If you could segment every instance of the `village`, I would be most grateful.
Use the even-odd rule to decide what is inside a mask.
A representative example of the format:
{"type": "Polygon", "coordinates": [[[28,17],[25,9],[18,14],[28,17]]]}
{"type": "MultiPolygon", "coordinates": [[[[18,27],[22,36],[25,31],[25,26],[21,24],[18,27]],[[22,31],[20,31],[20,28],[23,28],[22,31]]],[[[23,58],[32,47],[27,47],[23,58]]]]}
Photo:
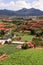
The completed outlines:
{"type": "MultiPolygon", "coordinates": [[[[5,61],[7,65],[9,65],[10,62],[10,65],[13,65],[15,61],[15,65],[17,61],[17,64],[19,64],[19,61],[22,62],[25,56],[26,59],[27,56],[29,58],[30,57],[29,54],[32,55],[33,54],[34,59],[37,57],[34,57],[38,55],[36,54],[40,54],[39,51],[40,49],[40,53],[42,49],[43,51],[43,19],[40,19],[36,17],[33,17],[29,18],[31,17],[27,18],[23,18],[17,17],[19,18],[11,17],[4,17],[0,18],[0,64],[4,65],[6,65],[2,63],[4,62],[5,64],[5,61]],[[35,56],[34,54],[35,51],[35,56]],[[6,62],[9,61],[8,63],[6,62]]],[[[24,61],[26,60],[27,62],[28,60],[25,59],[24,61]]],[[[33,62],[32,60],[31,62],[33,62]]],[[[32,56],[31,57],[32,59],[32,56]]]]}
{"type": "Polygon", "coordinates": [[[43,0],[0,0],[0,65],[43,65],[43,0]]]}
{"type": "MultiPolygon", "coordinates": [[[[26,36],[26,35],[31,37],[32,35],[32,38],[36,37],[40,37],[43,41],[43,19],[40,19],[36,17],[30,17],[32,18],[29,17],[28,19],[24,18],[20,18],[8,17],[3,17],[5,18],[1,17],[3,18],[0,17],[0,44],[2,41],[2,44],[6,43],[4,42],[8,40],[9,41],[20,41],[21,39],[22,42],[21,43],[29,40],[30,39],[26,40],[26,38],[23,42],[22,37],[25,36],[26,36]]],[[[29,42],[31,43],[30,40],[29,42]]],[[[32,41],[32,40],[31,39],[31,41],[32,41]]],[[[14,43],[15,43],[16,42],[14,42],[14,43]]]]}

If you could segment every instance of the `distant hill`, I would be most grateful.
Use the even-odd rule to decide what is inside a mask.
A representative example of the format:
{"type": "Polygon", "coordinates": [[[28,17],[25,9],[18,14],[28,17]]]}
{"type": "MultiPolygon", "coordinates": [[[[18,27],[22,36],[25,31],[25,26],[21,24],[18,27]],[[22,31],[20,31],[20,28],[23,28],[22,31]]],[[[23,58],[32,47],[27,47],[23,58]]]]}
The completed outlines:
{"type": "Polygon", "coordinates": [[[4,9],[5,10],[0,10],[0,15],[13,16],[42,16],[43,15],[43,11],[36,9],[32,8],[28,9],[24,8],[22,9],[17,11],[13,11],[4,9]]]}

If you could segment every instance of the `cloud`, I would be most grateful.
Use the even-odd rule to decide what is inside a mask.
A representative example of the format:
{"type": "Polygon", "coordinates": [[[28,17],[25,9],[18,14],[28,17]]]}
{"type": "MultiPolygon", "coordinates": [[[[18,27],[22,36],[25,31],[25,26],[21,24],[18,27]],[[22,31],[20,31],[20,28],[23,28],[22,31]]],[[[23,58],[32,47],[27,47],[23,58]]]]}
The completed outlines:
{"type": "Polygon", "coordinates": [[[43,0],[37,0],[39,1],[35,1],[32,3],[32,7],[38,9],[42,10],[43,12],[43,0]]]}
{"type": "Polygon", "coordinates": [[[12,1],[8,3],[0,2],[0,9],[6,9],[13,10],[15,5],[16,4],[12,1]]]}
{"type": "MultiPolygon", "coordinates": [[[[26,8],[28,9],[33,7],[33,8],[40,9],[40,10],[43,10],[43,0],[34,0],[31,4],[28,0],[16,0],[16,1],[11,1],[6,3],[2,1],[2,2],[0,2],[0,9],[8,9],[8,10],[19,10],[19,9],[26,8]]],[[[1,0],[0,0],[1,1],[1,0]]]]}
{"type": "Polygon", "coordinates": [[[28,8],[31,8],[30,3],[26,3],[26,1],[20,0],[18,0],[15,4],[16,9],[28,8]]]}
{"type": "Polygon", "coordinates": [[[26,1],[24,0],[17,0],[16,2],[12,1],[11,1],[8,3],[0,2],[0,9],[7,9],[14,10],[18,10],[24,8],[31,8],[30,3],[26,3],[26,1]]]}

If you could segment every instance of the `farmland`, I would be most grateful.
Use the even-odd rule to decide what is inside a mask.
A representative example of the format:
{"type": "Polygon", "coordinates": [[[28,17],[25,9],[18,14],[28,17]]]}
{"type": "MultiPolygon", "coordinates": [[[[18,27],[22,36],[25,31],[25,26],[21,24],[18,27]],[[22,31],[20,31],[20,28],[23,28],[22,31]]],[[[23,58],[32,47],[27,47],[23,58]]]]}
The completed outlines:
{"type": "Polygon", "coordinates": [[[2,61],[0,61],[0,65],[43,65],[43,50],[33,49],[21,50],[23,49],[16,49],[17,44],[16,46],[16,44],[12,44],[8,45],[5,45],[1,48],[0,49],[1,54],[2,52],[7,54],[9,56],[7,58],[2,61]]]}
{"type": "Polygon", "coordinates": [[[22,36],[21,40],[24,41],[32,41],[32,38],[35,36],[29,35],[27,36],[22,36]]]}

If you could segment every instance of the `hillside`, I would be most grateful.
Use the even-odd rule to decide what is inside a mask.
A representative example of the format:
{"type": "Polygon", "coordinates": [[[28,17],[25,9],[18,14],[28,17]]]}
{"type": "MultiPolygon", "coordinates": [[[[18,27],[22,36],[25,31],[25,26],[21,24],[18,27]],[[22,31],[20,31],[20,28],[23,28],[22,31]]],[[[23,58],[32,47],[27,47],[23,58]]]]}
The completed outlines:
{"type": "Polygon", "coordinates": [[[24,8],[22,9],[17,11],[13,11],[4,9],[5,10],[0,10],[0,15],[13,16],[42,16],[43,15],[43,11],[36,9],[32,8],[28,9],[24,8]]]}

